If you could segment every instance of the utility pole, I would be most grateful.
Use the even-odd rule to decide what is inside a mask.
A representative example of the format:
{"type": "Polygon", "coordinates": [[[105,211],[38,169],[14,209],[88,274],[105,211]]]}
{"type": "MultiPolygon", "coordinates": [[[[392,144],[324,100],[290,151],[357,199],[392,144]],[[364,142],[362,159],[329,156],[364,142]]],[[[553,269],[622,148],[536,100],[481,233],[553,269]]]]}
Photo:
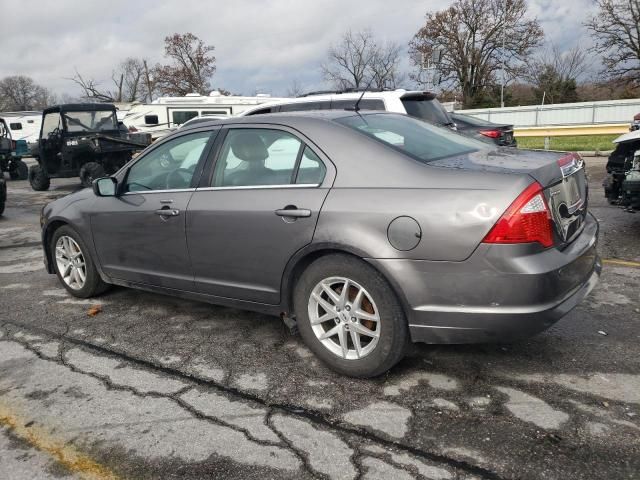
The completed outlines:
{"type": "Polygon", "coordinates": [[[150,104],[153,100],[153,94],[152,90],[151,79],[147,63],[147,62],[146,58],[143,62],[145,73],[145,81],[147,89],[148,101],[150,104]]]}
{"type": "Polygon", "coordinates": [[[504,0],[504,17],[502,33],[502,64],[501,75],[502,79],[501,84],[501,108],[504,108],[504,99],[505,77],[505,60],[504,56],[505,44],[506,31],[507,13],[507,0],[504,0]]]}

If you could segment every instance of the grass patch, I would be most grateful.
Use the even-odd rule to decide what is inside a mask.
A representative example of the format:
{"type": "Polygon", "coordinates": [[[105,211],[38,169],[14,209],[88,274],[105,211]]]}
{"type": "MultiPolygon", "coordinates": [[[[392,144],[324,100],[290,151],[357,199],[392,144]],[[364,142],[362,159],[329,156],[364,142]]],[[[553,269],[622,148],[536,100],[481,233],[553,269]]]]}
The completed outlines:
{"type": "MultiPolygon", "coordinates": [[[[612,135],[586,135],[550,137],[550,150],[573,151],[593,151],[597,150],[604,151],[613,150],[614,146],[611,142],[620,135],[614,134],[612,135]]],[[[528,149],[544,149],[544,137],[516,137],[519,148],[528,149]]]]}

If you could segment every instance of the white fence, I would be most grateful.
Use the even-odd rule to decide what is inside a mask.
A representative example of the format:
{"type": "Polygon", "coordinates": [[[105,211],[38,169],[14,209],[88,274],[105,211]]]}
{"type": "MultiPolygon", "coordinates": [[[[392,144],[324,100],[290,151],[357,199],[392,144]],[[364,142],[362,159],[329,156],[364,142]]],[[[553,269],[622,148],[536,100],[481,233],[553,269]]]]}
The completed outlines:
{"type": "Polygon", "coordinates": [[[631,123],[634,116],[640,112],[640,99],[631,99],[629,100],[618,100],[560,104],[549,105],[478,109],[456,110],[456,112],[466,114],[496,123],[512,124],[516,127],[526,127],[564,125],[578,125],[624,123],[631,123]]]}

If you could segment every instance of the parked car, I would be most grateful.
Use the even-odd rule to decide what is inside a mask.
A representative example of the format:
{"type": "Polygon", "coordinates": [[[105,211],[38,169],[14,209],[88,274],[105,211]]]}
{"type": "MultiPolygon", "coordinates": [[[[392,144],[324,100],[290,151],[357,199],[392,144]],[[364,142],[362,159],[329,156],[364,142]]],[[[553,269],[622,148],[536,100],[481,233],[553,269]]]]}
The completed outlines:
{"type": "Polygon", "coordinates": [[[497,124],[480,119],[471,116],[458,113],[451,113],[450,115],[456,125],[459,132],[466,135],[472,136],[477,139],[490,142],[500,146],[504,146],[517,147],[517,142],[514,136],[514,132],[513,125],[497,124]]]}
{"type": "Polygon", "coordinates": [[[304,341],[330,367],[349,376],[369,377],[384,373],[403,357],[409,341],[435,343],[505,341],[529,336],[548,328],[581,301],[597,282],[601,266],[596,250],[598,223],[587,211],[587,183],[582,160],[575,154],[500,149],[405,115],[370,111],[350,112],[336,110],[229,118],[182,129],[154,144],[113,176],[96,180],[92,189],[83,189],[43,207],[42,236],[46,267],[72,295],[82,298],[96,296],[113,284],[294,318],[304,341]]]}
{"type": "Polygon", "coordinates": [[[408,91],[403,89],[391,90],[370,90],[365,92],[349,89],[350,90],[323,92],[312,92],[293,99],[281,100],[253,107],[242,112],[239,116],[247,116],[267,113],[318,110],[352,110],[357,102],[360,109],[377,110],[407,114],[434,124],[456,129],[452,119],[433,93],[420,91],[408,91]]]}
{"type": "Polygon", "coordinates": [[[50,107],[44,110],[38,146],[32,153],[39,163],[31,167],[27,173],[32,188],[37,191],[47,190],[50,185],[50,178],[66,178],[78,176],[83,186],[87,187],[91,185],[92,180],[113,173],[130,160],[134,152],[145,148],[152,141],[149,133],[128,133],[125,127],[118,122],[114,105],[110,104],[66,104],[50,107]]]}

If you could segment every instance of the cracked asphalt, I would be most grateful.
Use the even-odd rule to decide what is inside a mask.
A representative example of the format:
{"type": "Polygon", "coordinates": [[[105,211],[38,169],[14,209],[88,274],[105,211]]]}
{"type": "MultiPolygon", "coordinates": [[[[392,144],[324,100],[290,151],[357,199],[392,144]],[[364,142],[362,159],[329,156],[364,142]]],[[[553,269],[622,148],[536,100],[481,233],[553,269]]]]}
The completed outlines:
{"type": "Polygon", "coordinates": [[[20,479],[79,478],[104,479],[126,478],[333,479],[640,479],[640,217],[605,203],[601,186],[605,159],[588,158],[592,212],[601,221],[600,254],[606,259],[602,279],[588,299],[550,330],[519,343],[464,346],[414,345],[406,359],[385,376],[371,380],[350,379],[331,372],[277,318],[116,287],[97,299],[74,299],[43,268],[38,219],[42,204],[79,188],[77,179],[55,180],[49,192],[32,192],[27,182],[8,181],[8,206],[0,222],[0,473],[1,478],[20,479]],[[93,317],[87,311],[99,304],[101,311],[93,317]]]}

